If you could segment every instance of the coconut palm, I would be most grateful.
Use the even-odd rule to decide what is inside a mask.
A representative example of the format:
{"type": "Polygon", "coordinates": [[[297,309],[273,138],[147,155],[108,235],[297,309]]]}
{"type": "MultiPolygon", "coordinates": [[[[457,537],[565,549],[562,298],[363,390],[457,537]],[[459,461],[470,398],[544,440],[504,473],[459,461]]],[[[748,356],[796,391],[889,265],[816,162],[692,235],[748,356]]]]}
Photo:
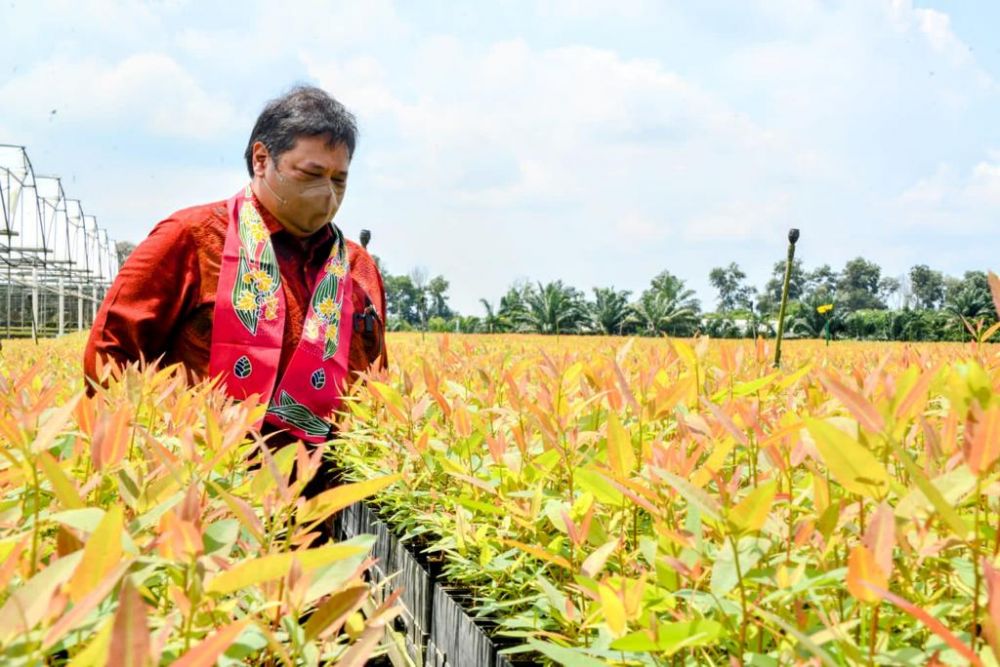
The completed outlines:
{"type": "Polygon", "coordinates": [[[480,302],[484,307],[486,311],[486,317],[479,321],[479,327],[482,332],[491,333],[504,330],[504,321],[495,311],[493,305],[485,299],[481,297],[480,302]]]}
{"type": "Polygon", "coordinates": [[[593,288],[595,300],[588,304],[589,325],[592,331],[607,335],[621,335],[626,324],[629,313],[628,299],[630,291],[618,291],[613,288],[593,288]]]}
{"type": "Polygon", "coordinates": [[[834,308],[826,312],[820,313],[821,306],[830,305],[828,301],[829,296],[820,292],[809,296],[800,302],[790,317],[788,330],[795,335],[808,338],[822,338],[828,320],[831,336],[843,328],[843,321],[842,310],[834,308]]]}
{"type": "Polygon", "coordinates": [[[526,293],[531,289],[530,285],[514,284],[508,290],[506,294],[501,297],[496,313],[499,329],[505,331],[518,331],[523,330],[527,311],[525,300],[526,293]]]}
{"type": "Polygon", "coordinates": [[[639,300],[630,307],[631,312],[628,321],[635,324],[649,335],[658,335],[662,333],[678,336],[685,336],[693,334],[699,323],[698,316],[700,305],[693,290],[686,288],[684,281],[667,271],[663,271],[652,280],[650,289],[644,291],[639,300]]]}
{"type": "Polygon", "coordinates": [[[636,302],[630,305],[631,312],[627,321],[638,326],[641,331],[648,335],[656,336],[664,333],[681,336],[690,335],[697,328],[698,322],[697,312],[684,302],[672,298],[666,293],[653,290],[646,290],[636,302]]]}
{"type": "Polygon", "coordinates": [[[536,289],[529,289],[524,296],[524,302],[526,309],[521,321],[532,330],[545,334],[556,334],[577,332],[585,320],[586,314],[582,294],[577,290],[564,284],[560,280],[543,285],[539,282],[536,289]]]}

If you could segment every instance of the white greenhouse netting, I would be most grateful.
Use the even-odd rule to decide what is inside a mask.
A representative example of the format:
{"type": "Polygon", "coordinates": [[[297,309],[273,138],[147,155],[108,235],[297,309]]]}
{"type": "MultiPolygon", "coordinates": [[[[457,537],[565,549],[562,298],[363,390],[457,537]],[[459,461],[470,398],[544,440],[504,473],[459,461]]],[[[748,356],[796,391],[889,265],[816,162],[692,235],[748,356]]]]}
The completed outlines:
{"type": "Polygon", "coordinates": [[[15,337],[33,335],[56,335],[89,327],[93,320],[97,307],[118,271],[118,257],[115,242],[98,225],[95,216],[86,214],[80,200],[67,198],[59,177],[36,176],[24,147],[0,144],[0,274],[4,288],[0,293],[0,337],[15,337]]]}

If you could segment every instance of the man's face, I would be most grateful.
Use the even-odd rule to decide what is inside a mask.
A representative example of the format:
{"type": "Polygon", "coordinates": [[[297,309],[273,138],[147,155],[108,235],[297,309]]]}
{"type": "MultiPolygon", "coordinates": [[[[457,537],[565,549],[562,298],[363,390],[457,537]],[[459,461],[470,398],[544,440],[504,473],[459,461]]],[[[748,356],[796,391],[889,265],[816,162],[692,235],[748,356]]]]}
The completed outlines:
{"type": "Polygon", "coordinates": [[[300,137],[292,147],[274,160],[262,143],[258,142],[253,146],[253,162],[255,178],[263,183],[254,189],[262,202],[290,233],[301,238],[309,237],[327,224],[335,215],[344,197],[350,161],[347,145],[340,143],[330,147],[326,135],[311,137],[300,137]]]}

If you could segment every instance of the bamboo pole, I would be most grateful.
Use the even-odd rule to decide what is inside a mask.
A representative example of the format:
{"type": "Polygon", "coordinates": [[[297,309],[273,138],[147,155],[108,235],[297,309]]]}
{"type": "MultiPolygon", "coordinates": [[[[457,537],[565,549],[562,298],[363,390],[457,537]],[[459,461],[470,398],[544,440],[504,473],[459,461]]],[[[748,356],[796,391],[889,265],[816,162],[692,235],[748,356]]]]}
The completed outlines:
{"type": "Polygon", "coordinates": [[[774,368],[780,368],[781,350],[781,345],[784,332],[784,321],[786,312],[791,273],[795,249],[795,245],[799,237],[799,229],[793,228],[788,231],[788,246],[781,301],[779,310],[774,362],[774,368]]]}

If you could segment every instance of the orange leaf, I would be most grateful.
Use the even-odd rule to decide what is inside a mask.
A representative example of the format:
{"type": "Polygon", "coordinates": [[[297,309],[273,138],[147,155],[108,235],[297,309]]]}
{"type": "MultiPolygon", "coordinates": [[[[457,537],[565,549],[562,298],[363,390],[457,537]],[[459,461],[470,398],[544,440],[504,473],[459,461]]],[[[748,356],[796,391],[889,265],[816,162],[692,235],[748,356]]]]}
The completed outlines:
{"type": "Polygon", "coordinates": [[[120,595],[118,611],[116,611],[107,663],[109,667],[141,667],[151,664],[150,635],[147,620],[147,606],[130,579],[126,578],[120,595]]]}
{"type": "Polygon", "coordinates": [[[1000,571],[984,558],[982,563],[988,598],[984,627],[985,633],[995,656],[1000,660],[1000,571]]]}
{"type": "Polygon", "coordinates": [[[893,552],[895,545],[895,516],[891,507],[884,500],[873,515],[864,535],[863,543],[873,556],[875,562],[879,568],[887,577],[891,577],[893,566],[893,552]]]}
{"type": "Polygon", "coordinates": [[[174,667],[211,667],[221,655],[243,631],[250,621],[246,619],[225,626],[196,645],[174,662],[174,667]]]}
{"type": "Polygon", "coordinates": [[[882,597],[923,623],[972,665],[976,667],[983,667],[982,661],[972,650],[952,633],[940,622],[923,609],[903,598],[891,592],[872,585],[866,582],[865,587],[871,589],[874,594],[882,597]]]}
{"type": "Polygon", "coordinates": [[[544,561],[568,569],[572,569],[569,561],[558,555],[550,553],[542,548],[514,540],[504,539],[503,543],[509,546],[514,546],[544,561]]]}
{"type": "Polygon", "coordinates": [[[830,393],[843,403],[863,428],[874,433],[881,433],[884,429],[884,421],[882,416],[869,401],[856,391],[850,388],[828,373],[821,376],[820,380],[830,393]]]}
{"type": "Polygon", "coordinates": [[[887,576],[876,563],[872,554],[866,546],[858,545],[851,550],[848,561],[847,586],[850,593],[860,601],[870,603],[877,603],[882,597],[864,584],[869,583],[881,589],[886,589],[888,582],[887,576]]]}
{"type": "Polygon", "coordinates": [[[991,271],[988,274],[988,280],[994,304],[998,317],[1000,317],[1000,277],[991,271]]]}
{"type": "Polygon", "coordinates": [[[966,435],[966,445],[963,449],[965,460],[971,471],[978,476],[987,473],[1000,455],[1000,407],[993,407],[979,413],[977,420],[972,427],[970,433],[966,435]]]}
{"type": "Polygon", "coordinates": [[[95,428],[91,446],[91,452],[95,467],[99,470],[103,470],[116,464],[125,456],[131,434],[130,422],[132,410],[131,406],[123,406],[113,414],[106,414],[101,417],[95,428]]]}

